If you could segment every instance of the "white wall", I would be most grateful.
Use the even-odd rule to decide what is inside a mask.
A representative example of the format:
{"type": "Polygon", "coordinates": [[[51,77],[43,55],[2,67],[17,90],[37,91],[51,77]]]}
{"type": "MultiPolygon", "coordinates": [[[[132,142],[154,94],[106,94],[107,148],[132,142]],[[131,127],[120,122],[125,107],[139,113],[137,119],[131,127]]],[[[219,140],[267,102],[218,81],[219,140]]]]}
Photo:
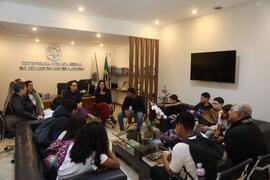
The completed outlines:
{"type": "Polygon", "coordinates": [[[165,84],[169,92],[178,94],[180,98],[185,102],[193,104],[198,102],[202,92],[207,91],[211,93],[212,97],[220,96],[224,98],[226,103],[233,103],[241,101],[249,102],[253,107],[253,117],[264,120],[270,121],[269,104],[269,99],[270,85],[268,77],[270,64],[269,54],[270,30],[270,2],[266,0],[245,5],[222,11],[218,13],[205,16],[185,21],[175,24],[167,26],[161,29],[160,40],[160,60],[159,83],[159,90],[165,84]],[[237,49],[237,82],[233,84],[190,81],[190,71],[191,53],[197,52],[227,50],[237,49]]]}
{"type": "MultiPolygon", "coordinates": [[[[19,67],[22,61],[28,60],[29,61],[36,61],[49,62],[45,55],[45,51],[48,46],[48,44],[26,42],[20,41],[0,41],[0,80],[1,84],[0,93],[0,107],[3,107],[3,102],[6,96],[9,83],[12,79],[19,78],[23,77],[26,80],[32,80],[34,84],[38,91],[45,93],[56,94],[56,84],[59,82],[66,82],[70,80],[89,79],[91,72],[91,58],[95,52],[97,56],[100,78],[102,78],[103,72],[104,62],[106,54],[110,52],[114,54],[114,47],[104,48],[84,46],[60,45],[62,52],[62,57],[59,62],[81,62],[86,69],[83,71],[46,71],[42,72],[36,71],[19,71],[19,67]]],[[[109,64],[111,63],[109,58],[109,64]]]]}

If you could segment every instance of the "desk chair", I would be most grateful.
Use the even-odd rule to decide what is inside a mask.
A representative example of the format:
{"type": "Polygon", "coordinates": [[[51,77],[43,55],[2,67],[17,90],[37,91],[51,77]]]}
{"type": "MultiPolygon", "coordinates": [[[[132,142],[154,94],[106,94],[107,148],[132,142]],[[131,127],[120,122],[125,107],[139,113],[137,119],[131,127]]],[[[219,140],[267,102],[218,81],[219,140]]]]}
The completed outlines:
{"type": "Polygon", "coordinates": [[[247,177],[248,173],[248,167],[250,163],[252,163],[253,160],[250,158],[243,162],[231,168],[217,174],[217,180],[243,180],[247,177]]]}
{"type": "Polygon", "coordinates": [[[68,87],[67,83],[57,83],[57,95],[61,95],[62,90],[67,89],[68,89],[68,87]]]}
{"type": "MultiPolygon", "coordinates": [[[[106,123],[109,124],[113,129],[115,127],[113,122],[111,118],[112,117],[108,117],[108,118],[104,120],[105,125],[106,123]]],[[[96,116],[100,118],[101,120],[100,116],[101,118],[101,113],[98,109],[97,111],[96,105],[95,103],[95,108],[96,116]]],[[[112,104],[112,115],[115,110],[115,104],[112,104]]]]}
{"type": "Polygon", "coordinates": [[[247,180],[252,179],[261,179],[259,180],[269,179],[270,173],[270,154],[266,154],[268,155],[260,156],[259,156],[255,164],[247,177],[247,180]],[[263,173],[261,172],[265,171],[265,173],[263,173]],[[261,173],[259,173],[260,171],[261,173]]]}

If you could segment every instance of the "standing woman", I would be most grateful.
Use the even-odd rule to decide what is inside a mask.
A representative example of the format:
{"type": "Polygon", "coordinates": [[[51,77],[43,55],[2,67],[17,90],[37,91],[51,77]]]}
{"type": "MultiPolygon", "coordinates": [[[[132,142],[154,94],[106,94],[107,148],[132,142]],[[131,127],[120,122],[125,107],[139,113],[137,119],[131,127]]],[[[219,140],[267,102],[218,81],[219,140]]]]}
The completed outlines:
{"type": "Polygon", "coordinates": [[[106,119],[111,118],[112,121],[115,125],[116,121],[113,116],[112,104],[112,100],[111,91],[108,89],[107,88],[104,80],[99,80],[97,88],[94,94],[96,99],[96,108],[100,113],[101,119],[104,125],[106,119]]]}
{"type": "Polygon", "coordinates": [[[29,98],[32,102],[34,104],[36,113],[40,115],[44,115],[44,105],[40,97],[39,93],[35,90],[33,86],[33,82],[30,80],[26,81],[25,82],[27,89],[27,94],[29,98]]]}

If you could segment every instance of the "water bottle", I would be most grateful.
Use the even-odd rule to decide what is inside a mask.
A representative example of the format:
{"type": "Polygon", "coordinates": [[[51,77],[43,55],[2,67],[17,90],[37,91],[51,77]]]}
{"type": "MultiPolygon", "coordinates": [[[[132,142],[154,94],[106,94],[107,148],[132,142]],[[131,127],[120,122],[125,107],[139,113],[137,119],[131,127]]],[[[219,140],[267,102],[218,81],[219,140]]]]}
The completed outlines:
{"type": "Polygon", "coordinates": [[[205,178],[205,170],[202,165],[202,163],[197,163],[197,167],[196,172],[199,179],[200,180],[204,180],[205,178]]]}
{"type": "Polygon", "coordinates": [[[129,107],[128,111],[131,112],[132,110],[132,106],[129,106],[129,107]]]}

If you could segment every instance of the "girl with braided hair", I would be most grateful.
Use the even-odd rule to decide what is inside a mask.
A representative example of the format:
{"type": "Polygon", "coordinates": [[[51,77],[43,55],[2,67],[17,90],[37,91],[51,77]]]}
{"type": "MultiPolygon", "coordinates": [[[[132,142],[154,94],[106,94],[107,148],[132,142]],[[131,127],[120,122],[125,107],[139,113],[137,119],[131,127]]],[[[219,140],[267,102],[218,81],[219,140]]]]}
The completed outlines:
{"type": "Polygon", "coordinates": [[[58,179],[64,179],[72,177],[76,175],[81,174],[88,171],[95,171],[99,168],[103,167],[108,168],[119,168],[120,166],[119,161],[109,148],[109,142],[106,130],[100,123],[96,122],[91,122],[82,127],[78,133],[75,139],[74,143],[71,143],[68,149],[67,154],[64,161],[58,170],[58,179]]]}

